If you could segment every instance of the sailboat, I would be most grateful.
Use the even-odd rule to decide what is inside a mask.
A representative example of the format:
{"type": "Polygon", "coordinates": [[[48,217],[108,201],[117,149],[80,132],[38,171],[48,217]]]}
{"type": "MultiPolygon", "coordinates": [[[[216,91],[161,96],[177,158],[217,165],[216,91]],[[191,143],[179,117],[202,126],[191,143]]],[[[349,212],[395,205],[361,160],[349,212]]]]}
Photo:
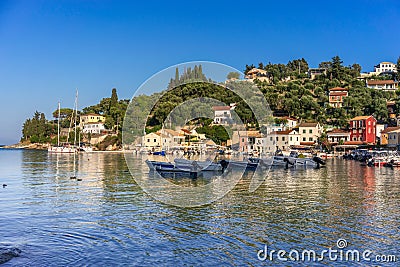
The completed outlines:
{"type": "MultiPolygon", "coordinates": [[[[51,144],[48,148],[48,152],[51,153],[76,153],[80,150],[76,147],[76,133],[77,127],[76,123],[77,117],[77,92],[76,94],[75,104],[74,115],[74,133],[75,131],[74,140],[74,145],[69,144],[67,138],[67,143],[61,144],[60,143],[60,102],[58,102],[58,111],[57,130],[57,146],[52,146],[51,144]]],[[[68,139],[69,137],[69,132],[68,134],[68,139]]],[[[71,123],[72,125],[72,121],[71,119],[71,123]]]]}

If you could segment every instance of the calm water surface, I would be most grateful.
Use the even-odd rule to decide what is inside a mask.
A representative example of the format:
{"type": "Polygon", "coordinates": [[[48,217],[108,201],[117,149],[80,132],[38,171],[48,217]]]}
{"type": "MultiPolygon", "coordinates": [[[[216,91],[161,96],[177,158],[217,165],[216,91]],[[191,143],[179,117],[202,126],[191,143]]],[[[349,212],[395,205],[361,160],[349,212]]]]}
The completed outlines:
{"type": "MultiPolygon", "coordinates": [[[[21,249],[22,254],[1,266],[159,266],[292,266],[295,262],[261,261],[257,260],[257,252],[266,245],[272,250],[311,249],[318,251],[334,247],[339,237],[347,240],[349,249],[370,250],[377,254],[396,254],[398,262],[390,265],[399,265],[400,229],[400,169],[372,168],[362,167],[355,161],[330,160],[326,168],[318,170],[276,170],[255,193],[248,193],[250,178],[245,176],[231,193],[222,199],[212,204],[196,208],[180,208],[162,204],[143,192],[131,177],[122,154],[93,153],[78,155],[74,166],[73,155],[50,155],[43,151],[0,150],[0,182],[9,186],[0,188],[0,246],[13,246],[21,249]],[[74,167],[79,181],[69,178],[74,175],[74,167]]],[[[138,158],[138,167],[134,175],[145,175],[146,167],[138,158]]],[[[325,260],[320,266],[341,266],[351,264],[325,260]]],[[[364,266],[373,264],[351,262],[352,265],[364,266]]],[[[303,262],[296,265],[314,265],[317,263],[303,262]]],[[[189,184],[196,185],[195,181],[187,180],[189,184]]],[[[382,267],[390,264],[377,264],[382,267]]]]}

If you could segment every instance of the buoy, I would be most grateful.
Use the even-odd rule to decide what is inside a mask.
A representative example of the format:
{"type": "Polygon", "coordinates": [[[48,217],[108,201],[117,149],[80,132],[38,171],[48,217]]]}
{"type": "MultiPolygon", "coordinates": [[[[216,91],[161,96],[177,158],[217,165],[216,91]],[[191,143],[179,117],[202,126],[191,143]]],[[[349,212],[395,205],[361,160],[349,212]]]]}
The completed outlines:
{"type": "Polygon", "coordinates": [[[7,185],[8,184],[3,184],[3,188],[5,188],[7,185]]]}

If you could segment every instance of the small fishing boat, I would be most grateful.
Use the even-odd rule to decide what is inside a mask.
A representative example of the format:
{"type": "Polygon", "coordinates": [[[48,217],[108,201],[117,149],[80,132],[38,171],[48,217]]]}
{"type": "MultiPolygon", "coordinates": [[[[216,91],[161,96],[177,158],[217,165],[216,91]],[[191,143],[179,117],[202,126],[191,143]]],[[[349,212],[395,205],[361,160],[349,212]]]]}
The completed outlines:
{"type": "Polygon", "coordinates": [[[202,171],[221,171],[222,169],[222,167],[220,163],[215,163],[210,160],[202,161],[197,161],[185,159],[180,159],[176,158],[175,160],[174,158],[175,165],[179,168],[187,169],[188,168],[196,168],[201,170],[202,171]]]}
{"type": "Polygon", "coordinates": [[[152,153],[154,155],[165,156],[166,154],[165,150],[160,150],[162,151],[156,151],[152,153]]]}

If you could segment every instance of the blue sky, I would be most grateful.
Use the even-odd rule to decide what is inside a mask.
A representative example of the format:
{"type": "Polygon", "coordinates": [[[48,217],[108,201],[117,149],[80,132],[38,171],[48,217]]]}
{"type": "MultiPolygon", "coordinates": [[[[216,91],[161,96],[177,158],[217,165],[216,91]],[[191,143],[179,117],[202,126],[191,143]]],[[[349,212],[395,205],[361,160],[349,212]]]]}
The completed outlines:
{"type": "Polygon", "coordinates": [[[63,106],[73,107],[75,87],[79,89],[81,107],[96,104],[101,98],[109,96],[113,87],[117,89],[120,98],[131,98],[135,91],[144,81],[157,72],[169,66],[188,61],[200,60],[220,62],[243,71],[246,64],[255,64],[259,62],[286,63],[290,60],[303,57],[315,68],[319,62],[329,60],[338,54],[347,65],[357,62],[363,67],[363,71],[370,71],[379,61],[396,61],[400,54],[400,1],[255,1],[249,2],[219,1],[69,1],[3,1],[0,4],[0,89],[1,96],[0,115],[0,145],[19,141],[22,123],[37,110],[50,116],[60,99],[63,106]]]}

